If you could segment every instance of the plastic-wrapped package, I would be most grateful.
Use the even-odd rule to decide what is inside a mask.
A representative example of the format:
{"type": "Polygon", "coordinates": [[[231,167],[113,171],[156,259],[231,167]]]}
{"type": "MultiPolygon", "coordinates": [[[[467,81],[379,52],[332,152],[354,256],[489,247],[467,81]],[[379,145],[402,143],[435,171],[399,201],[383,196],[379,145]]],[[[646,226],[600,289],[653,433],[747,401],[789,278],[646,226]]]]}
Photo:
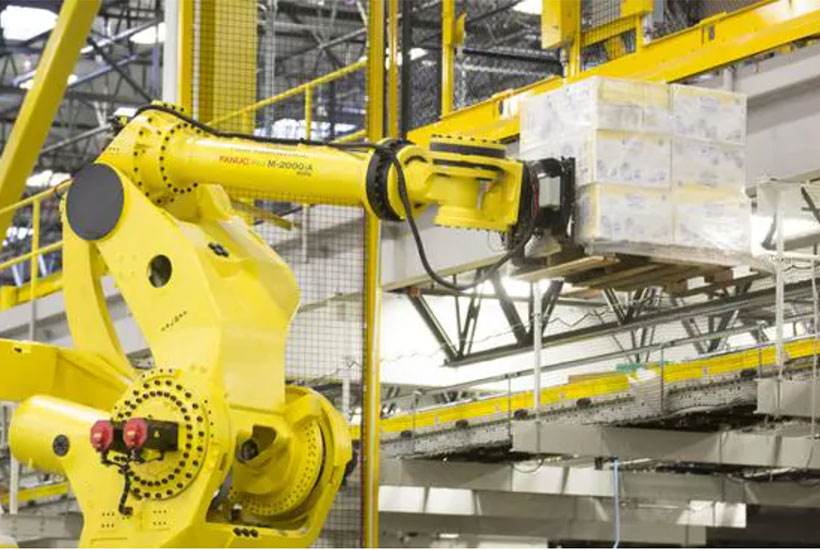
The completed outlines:
{"type": "Polygon", "coordinates": [[[633,132],[670,134],[672,122],[668,90],[666,84],[599,77],[592,77],[546,93],[525,98],[520,107],[520,151],[531,151],[548,142],[559,142],[571,137],[597,130],[615,130],[633,132]]]}
{"type": "Polygon", "coordinates": [[[591,184],[580,189],[577,196],[575,228],[577,240],[581,243],[589,243],[602,241],[613,242],[634,242],[654,244],[664,244],[671,243],[674,235],[672,192],[642,187],[607,184],[591,184]]]}
{"type": "Polygon", "coordinates": [[[599,77],[592,77],[562,88],[566,100],[564,105],[570,124],[595,129],[618,130],[638,132],[667,133],[671,130],[671,116],[670,103],[667,86],[662,83],[599,77]]]}
{"type": "Polygon", "coordinates": [[[746,140],[746,95],[725,91],[674,84],[670,86],[675,136],[743,145],[746,140]]]}
{"type": "Polygon", "coordinates": [[[683,86],[593,77],[526,100],[522,104],[520,155],[525,161],[553,157],[576,158],[576,195],[575,240],[591,253],[617,253],[656,257],[669,261],[702,262],[732,265],[750,258],[751,207],[742,192],[745,184],[745,98],[741,94],[683,86]]]}
{"type": "Polygon", "coordinates": [[[669,190],[671,185],[671,145],[669,137],[661,134],[652,134],[604,130],[596,130],[559,140],[547,140],[533,147],[520,151],[519,157],[524,160],[537,160],[545,158],[571,157],[576,159],[576,187],[595,183],[638,186],[669,190]]]}
{"type": "Polygon", "coordinates": [[[578,186],[595,183],[604,184],[618,184],[656,188],[665,190],[669,189],[671,180],[670,165],[671,145],[669,139],[666,135],[618,131],[599,130],[590,133],[585,141],[583,153],[577,158],[576,171],[576,182],[578,186]]]}
{"type": "Polygon", "coordinates": [[[671,168],[672,182],[675,187],[697,185],[740,193],[745,185],[745,146],[688,138],[674,137],[672,141],[672,163],[671,168]]]}
{"type": "Polygon", "coordinates": [[[688,186],[675,189],[672,194],[675,214],[674,244],[679,246],[715,249],[733,252],[751,253],[751,202],[739,192],[723,192],[701,187],[688,186]]]}

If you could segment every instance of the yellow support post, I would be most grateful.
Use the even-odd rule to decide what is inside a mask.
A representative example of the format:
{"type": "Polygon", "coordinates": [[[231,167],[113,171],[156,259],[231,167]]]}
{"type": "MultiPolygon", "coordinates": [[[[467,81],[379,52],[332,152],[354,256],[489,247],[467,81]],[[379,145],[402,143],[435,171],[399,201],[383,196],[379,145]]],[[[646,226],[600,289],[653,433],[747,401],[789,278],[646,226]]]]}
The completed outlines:
{"type": "Polygon", "coordinates": [[[576,36],[577,26],[576,21],[580,16],[580,4],[571,0],[543,0],[541,18],[541,41],[543,49],[552,49],[568,45],[576,36]]]}
{"type": "Polygon", "coordinates": [[[398,77],[399,55],[399,43],[398,10],[399,0],[388,0],[388,26],[389,56],[387,96],[387,135],[391,137],[398,137],[399,133],[398,77]]]}
{"type": "MultiPolygon", "coordinates": [[[[27,92],[0,160],[0,207],[10,205],[19,199],[24,189],[26,180],[33,169],[65,91],[68,79],[83,47],[102,0],[66,0],[63,4],[57,20],[38,65],[31,89],[27,92]]],[[[5,212],[0,217],[0,234],[5,235],[14,212],[5,212]]]]}
{"type": "Polygon", "coordinates": [[[573,11],[571,16],[572,34],[572,39],[569,45],[568,52],[568,61],[566,69],[566,76],[570,78],[575,78],[582,72],[582,45],[581,22],[581,17],[580,13],[581,9],[580,2],[573,7],[573,11]]]}
{"type": "MultiPolygon", "coordinates": [[[[365,209],[366,223],[366,238],[365,249],[366,261],[364,299],[365,303],[365,357],[364,374],[363,433],[362,449],[363,453],[363,545],[367,548],[378,548],[379,505],[378,492],[380,429],[380,365],[378,355],[378,331],[380,311],[380,220],[365,209]]],[[[368,17],[368,59],[367,138],[373,142],[384,138],[384,0],[370,0],[368,17]]]]}
{"type": "Polygon", "coordinates": [[[365,371],[363,431],[364,436],[362,447],[364,454],[364,547],[369,548],[377,548],[379,544],[378,534],[379,504],[378,494],[379,490],[378,479],[379,452],[381,428],[380,375],[379,346],[378,347],[381,297],[380,246],[380,220],[368,212],[366,222],[366,232],[365,317],[366,321],[365,348],[366,367],[365,371]]]}
{"type": "Polygon", "coordinates": [[[442,30],[441,75],[441,116],[444,117],[453,111],[453,104],[455,60],[455,0],[442,0],[442,30]]]}
{"type": "Polygon", "coordinates": [[[177,56],[177,103],[189,113],[193,113],[193,88],[192,84],[193,70],[194,13],[194,0],[179,0],[179,6],[177,56]]]}
{"type": "Polygon", "coordinates": [[[36,297],[38,273],[39,269],[39,249],[41,206],[40,200],[35,200],[32,205],[32,220],[31,218],[32,231],[30,269],[30,297],[31,295],[30,305],[29,340],[34,341],[36,336],[36,307],[37,301],[36,297]]]}
{"type": "Polygon", "coordinates": [[[305,131],[305,139],[311,140],[312,130],[312,101],[313,89],[309,87],[305,89],[304,100],[304,109],[305,131]]]}
{"type": "Polygon", "coordinates": [[[384,0],[371,0],[368,15],[368,38],[367,75],[367,132],[370,139],[378,139],[384,135],[384,73],[385,69],[384,48],[385,33],[384,18],[384,0]]]}

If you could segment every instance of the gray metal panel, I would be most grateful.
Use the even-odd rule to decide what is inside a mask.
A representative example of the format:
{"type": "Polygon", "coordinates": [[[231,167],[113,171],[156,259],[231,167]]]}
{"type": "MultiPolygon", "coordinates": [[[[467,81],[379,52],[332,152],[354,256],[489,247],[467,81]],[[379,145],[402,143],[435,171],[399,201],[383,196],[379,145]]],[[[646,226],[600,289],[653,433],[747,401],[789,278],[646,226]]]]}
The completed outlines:
{"type": "Polygon", "coordinates": [[[28,514],[8,515],[8,514],[0,516],[0,535],[5,535],[14,539],[18,542],[25,542],[42,541],[51,539],[72,540],[78,540],[82,526],[82,518],[79,514],[72,513],[52,516],[48,515],[32,515],[28,514]]]}
{"type": "MultiPolygon", "coordinates": [[[[515,468],[509,464],[488,464],[386,459],[381,461],[380,471],[382,485],[426,487],[444,487],[465,489],[611,498],[614,494],[612,471],[576,467],[542,466],[531,471],[515,468]]],[[[663,494],[665,499],[685,501],[700,500],[800,508],[820,508],[820,491],[794,482],[779,482],[775,483],[734,481],[720,476],[621,471],[619,475],[620,495],[632,499],[653,499],[663,494]]]]}
{"type": "MultiPolygon", "coordinates": [[[[379,513],[425,514],[430,515],[526,519],[538,521],[544,520],[598,522],[612,522],[614,516],[613,499],[593,497],[571,497],[532,493],[514,493],[502,491],[481,491],[466,489],[414,487],[381,485],[379,489],[379,513]]],[[[656,498],[643,500],[636,506],[620,506],[620,521],[627,523],[660,523],[670,525],[695,525],[711,527],[746,527],[746,504],[735,503],[731,504],[709,501],[673,502],[656,498]]]]}
{"type": "Polygon", "coordinates": [[[820,383],[813,384],[808,380],[779,380],[775,378],[757,380],[757,413],[810,418],[813,414],[812,409],[812,389],[815,397],[815,417],[820,411],[820,383]]]}
{"type": "Polygon", "coordinates": [[[820,443],[798,437],[781,437],[776,435],[743,433],[730,431],[718,433],[703,433],[645,429],[554,424],[542,424],[529,421],[513,423],[513,450],[520,452],[590,456],[609,456],[623,459],[636,458],[649,458],[659,460],[754,466],[820,469],[820,443]]]}
{"type": "MultiPolygon", "coordinates": [[[[523,520],[515,518],[476,518],[460,516],[413,514],[382,512],[380,516],[380,528],[387,530],[410,532],[481,534],[541,537],[553,539],[609,541],[613,539],[613,527],[610,523],[578,521],[523,520]]],[[[621,541],[657,545],[680,545],[685,547],[702,546],[706,544],[706,528],[698,526],[674,526],[648,523],[636,524],[621,522],[621,541]]]]}

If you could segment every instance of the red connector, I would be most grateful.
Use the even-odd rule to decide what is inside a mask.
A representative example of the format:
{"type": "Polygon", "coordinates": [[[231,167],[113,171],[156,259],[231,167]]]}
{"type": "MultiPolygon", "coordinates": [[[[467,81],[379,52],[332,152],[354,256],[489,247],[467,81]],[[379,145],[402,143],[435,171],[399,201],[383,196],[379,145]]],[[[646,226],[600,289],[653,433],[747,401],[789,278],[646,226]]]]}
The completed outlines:
{"type": "Polygon", "coordinates": [[[126,448],[133,451],[142,449],[146,442],[148,437],[148,425],[144,418],[133,418],[127,421],[123,429],[123,433],[122,438],[126,448]]]}
{"type": "Polygon", "coordinates": [[[111,448],[114,442],[114,428],[111,422],[107,420],[97,420],[92,426],[90,432],[90,441],[93,448],[99,452],[106,452],[111,448]]]}

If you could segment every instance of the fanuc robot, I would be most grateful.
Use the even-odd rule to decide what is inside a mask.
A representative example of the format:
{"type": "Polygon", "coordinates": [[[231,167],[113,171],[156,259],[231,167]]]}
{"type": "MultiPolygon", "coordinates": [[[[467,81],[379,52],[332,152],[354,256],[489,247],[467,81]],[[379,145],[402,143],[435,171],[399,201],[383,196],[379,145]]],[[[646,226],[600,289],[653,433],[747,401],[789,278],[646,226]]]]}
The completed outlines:
{"type": "MultiPolygon", "coordinates": [[[[299,303],[299,290],[289,267],[232,209],[227,192],[255,190],[291,197],[294,202],[362,205],[384,221],[408,220],[420,246],[413,216],[429,206],[437,206],[436,224],[504,232],[509,250],[502,261],[521,252],[545,214],[538,209],[536,177],[528,166],[505,158],[503,146],[494,143],[439,138],[426,149],[404,141],[341,145],[287,141],[221,133],[197,122],[172,105],[154,103],[119,123],[118,133],[98,159],[75,176],[62,204],[64,228],[64,300],[75,349],[15,341],[0,342],[3,379],[0,398],[22,401],[13,418],[10,433],[11,450],[22,463],[67,477],[85,516],[81,546],[232,546],[293,547],[310,545],[318,535],[351,458],[351,439],[347,423],[325,398],[311,389],[285,385],[284,354],[288,327],[299,303]],[[134,370],[124,356],[106,309],[100,276],[110,273],[149,345],[156,367],[146,371],[134,370]]],[[[561,162],[543,163],[546,173],[560,174],[561,162]]]]}

